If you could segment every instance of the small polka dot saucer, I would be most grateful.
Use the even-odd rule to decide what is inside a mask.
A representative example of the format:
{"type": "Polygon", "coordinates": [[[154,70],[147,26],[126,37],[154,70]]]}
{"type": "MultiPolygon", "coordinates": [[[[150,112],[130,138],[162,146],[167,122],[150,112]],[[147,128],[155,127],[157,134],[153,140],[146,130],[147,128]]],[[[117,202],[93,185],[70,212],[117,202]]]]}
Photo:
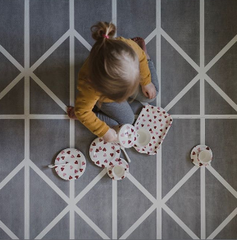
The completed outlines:
{"type": "Polygon", "coordinates": [[[114,180],[121,180],[125,178],[126,178],[129,173],[129,164],[124,159],[120,158],[119,159],[113,160],[112,160],[110,165],[107,168],[107,173],[110,178],[114,180]]]}
{"type": "Polygon", "coordinates": [[[212,164],[211,163],[213,159],[213,155],[212,151],[209,146],[203,145],[196,145],[192,150],[190,156],[193,163],[195,165],[198,167],[204,166],[208,166],[212,164]]]}
{"type": "Polygon", "coordinates": [[[68,148],[63,150],[57,155],[57,156],[55,160],[54,165],[49,165],[49,167],[54,168],[59,177],[60,177],[65,180],[73,180],[77,179],[81,177],[85,171],[86,167],[86,160],[82,152],[74,148],[68,148]]]}
{"type": "Polygon", "coordinates": [[[137,141],[136,140],[137,134],[134,126],[130,124],[125,124],[121,126],[120,127],[118,133],[118,140],[120,145],[125,148],[130,148],[135,144],[133,143],[137,141]]]}

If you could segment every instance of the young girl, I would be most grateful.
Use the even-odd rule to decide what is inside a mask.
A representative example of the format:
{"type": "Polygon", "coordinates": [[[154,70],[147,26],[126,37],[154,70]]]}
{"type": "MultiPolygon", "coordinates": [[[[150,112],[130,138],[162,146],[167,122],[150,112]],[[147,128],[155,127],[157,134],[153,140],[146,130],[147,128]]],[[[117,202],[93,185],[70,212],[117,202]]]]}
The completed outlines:
{"type": "Polygon", "coordinates": [[[119,125],[128,123],[132,124],[134,121],[134,114],[130,106],[127,101],[128,97],[143,102],[150,102],[154,100],[158,93],[158,80],[154,66],[147,53],[145,43],[143,39],[138,37],[133,39],[126,39],[122,37],[113,38],[116,28],[114,24],[105,22],[99,22],[91,28],[92,36],[96,41],[88,57],[79,72],[78,86],[77,87],[79,92],[75,103],[75,107],[68,107],[68,115],[70,118],[77,119],[93,133],[99,137],[103,137],[104,141],[111,142],[117,140],[117,135],[115,131],[112,127],[119,125]],[[96,105],[100,110],[96,112],[93,111],[96,105]]]}

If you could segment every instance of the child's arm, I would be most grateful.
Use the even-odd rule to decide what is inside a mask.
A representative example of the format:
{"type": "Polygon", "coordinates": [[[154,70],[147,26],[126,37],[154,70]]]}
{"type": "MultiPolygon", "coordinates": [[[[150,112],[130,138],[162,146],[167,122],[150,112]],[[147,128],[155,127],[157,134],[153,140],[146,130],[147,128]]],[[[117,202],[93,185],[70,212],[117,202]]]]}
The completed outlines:
{"type": "Polygon", "coordinates": [[[104,141],[109,142],[113,142],[117,140],[117,134],[115,130],[110,128],[106,124],[106,123],[100,120],[95,114],[92,110],[96,102],[88,99],[80,93],[76,100],[75,113],[76,116],[81,123],[91,131],[91,132],[99,137],[103,137],[104,141]],[[84,99],[87,100],[85,99],[89,100],[85,102],[84,99]]]}
{"type": "Polygon", "coordinates": [[[92,110],[94,107],[99,98],[100,97],[96,95],[94,90],[85,81],[81,79],[79,79],[78,89],[79,91],[75,104],[75,114],[79,121],[85,126],[94,134],[100,137],[104,136],[106,132],[110,129],[108,125],[104,122],[99,119],[92,110]]]}
{"type": "Polygon", "coordinates": [[[141,88],[144,95],[145,96],[150,99],[152,99],[156,97],[156,90],[154,85],[151,81],[151,76],[150,69],[149,69],[147,57],[150,57],[145,52],[137,43],[132,40],[128,40],[131,46],[137,54],[139,58],[140,68],[141,81],[140,82],[141,88]]]}
{"type": "Polygon", "coordinates": [[[77,89],[79,91],[76,99],[74,112],[78,120],[94,134],[100,137],[104,136],[105,133],[110,129],[108,125],[104,122],[99,119],[92,110],[94,107],[100,96],[96,92],[90,85],[88,82],[88,60],[87,58],[79,72],[77,89]]]}
{"type": "MultiPolygon", "coordinates": [[[[137,43],[130,39],[126,39],[125,41],[131,46],[138,56],[139,60],[140,68],[140,74],[141,78],[140,85],[142,86],[149,85],[147,84],[151,83],[151,75],[148,64],[147,57],[145,53],[137,43]]],[[[123,39],[125,38],[120,38],[123,39]]]]}

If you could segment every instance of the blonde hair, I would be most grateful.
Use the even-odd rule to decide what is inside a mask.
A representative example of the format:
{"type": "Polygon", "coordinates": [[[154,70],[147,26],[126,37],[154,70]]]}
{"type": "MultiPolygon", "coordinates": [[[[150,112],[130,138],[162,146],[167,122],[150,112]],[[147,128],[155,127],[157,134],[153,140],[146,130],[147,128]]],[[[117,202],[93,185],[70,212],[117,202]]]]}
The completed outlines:
{"type": "Polygon", "coordinates": [[[139,60],[137,55],[133,49],[129,45],[122,41],[113,38],[116,31],[116,28],[114,24],[105,22],[99,22],[91,27],[92,36],[96,41],[91,50],[89,57],[89,77],[92,85],[95,89],[101,93],[103,98],[108,98],[117,102],[121,102],[125,100],[136,92],[138,88],[140,80],[139,60]]]}

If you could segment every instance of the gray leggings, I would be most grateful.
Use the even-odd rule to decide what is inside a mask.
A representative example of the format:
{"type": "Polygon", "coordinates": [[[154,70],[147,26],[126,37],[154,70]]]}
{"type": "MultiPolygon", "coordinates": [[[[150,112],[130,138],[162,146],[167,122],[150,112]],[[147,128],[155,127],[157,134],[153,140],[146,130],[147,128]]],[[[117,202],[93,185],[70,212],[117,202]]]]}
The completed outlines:
{"type": "MultiPolygon", "coordinates": [[[[103,103],[100,107],[101,112],[97,112],[96,114],[98,118],[105,122],[111,127],[118,125],[127,124],[133,124],[134,120],[134,115],[133,111],[131,107],[127,101],[125,101],[121,103],[111,102],[113,103],[103,103]]],[[[158,95],[159,89],[158,79],[154,65],[152,61],[148,59],[148,65],[150,70],[151,76],[151,81],[154,85],[156,89],[156,96],[158,95]]],[[[154,99],[150,99],[145,96],[142,92],[141,87],[139,87],[139,91],[137,95],[136,95],[134,99],[140,102],[150,103],[150,102],[154,101],[156,97],[154,99]]]]}

